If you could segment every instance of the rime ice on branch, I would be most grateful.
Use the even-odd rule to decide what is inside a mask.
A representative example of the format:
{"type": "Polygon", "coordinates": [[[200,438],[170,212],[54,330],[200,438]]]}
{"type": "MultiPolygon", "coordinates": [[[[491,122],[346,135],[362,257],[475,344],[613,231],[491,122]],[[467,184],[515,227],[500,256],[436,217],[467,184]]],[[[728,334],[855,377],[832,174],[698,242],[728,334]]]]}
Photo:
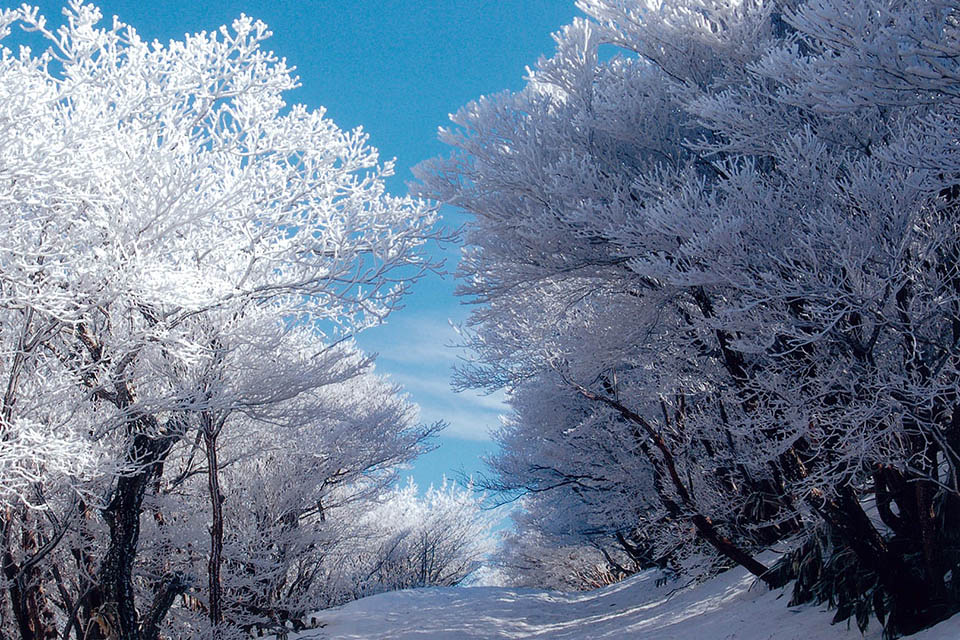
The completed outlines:
{"type": "Polygon", "coordinates": [[[516,416],[499,435],[504,451],[494,458],[492,488],[527,495],[528,523],[560,544],[590,544],[635,562],[688,570],[690,558],[706,555],[741,564],[772,584],[799,570],[797,598],[839,602],[838,620],[854,615],[862,628],[874,613],[891,633],[911,632],[960,608],[956,522],[960,515],[960,254],[958,146],[960,139],[960,3],[841,0],[581,0],[577,5],[589,15],[558,33],[556,55],[537,64],[523,92],[485,97],[461,109],[441,136],[455,154],[420,166],[422,192],[472,212],[462,266],[461,293],[477,304],[466,333],[479,358],[459,377],[462,387],[511,388],[516,416]],[[798,545],[794,565],[772,572],[752,558],[756,551],[784,541],[798,545]],[[601,44],[617,46],[623,55],[603,60],[597,54],[601,44]]]}
{"type": "MultiPolygon", "coordinates": [[[[234,440],[240,434],[280,432],[312,435],[296,444],[315,459],[300,487],[313,488],[313,506],[299,505],[280,516],[288,530],[315,516],[329,492],[363,478],[367,487],[383,487],[391,467],[413,457],[432,428],[416,426],[416,414],[389,384],[368,382],[370,363],[343,339],[381,320],[396,307],[412,282],[433,267],[423,248],[435,235],[436,210],[424,202],[384,194],[383,177],[390,174],[360,130],[342,132],[319,111],[284,104],[283,94],[298,85],[290,67],[261,46],[269,34],[264,24],[244,16],[228,27],[164,44],[142,41],[133,28],[116,21],[102,28],[98,9],[74,0],[64,12],[65,25],[52,31],[34,8],[0,13],[4,36],[14,24],[34,32],[49,47],[42,53],[3,51],[0,65],[0,371],[3,387],[0,411],[0,499],[6,506],[0,525],[4,575],[3,630],[36,639],[76,633],[88,638],[155,639],[176,596],[186,591],[214,625],[233,615],[221,570],[236,573],[236,535],[230,531],[232,481],[226,467],[270,449],[251,450],[234,440]],[[206,491],[213,527],[174,506],[192,491],[194,507],[206,491]]],[[[263,624],[280,624],[278,609],[245,612],[263,624]]]]}

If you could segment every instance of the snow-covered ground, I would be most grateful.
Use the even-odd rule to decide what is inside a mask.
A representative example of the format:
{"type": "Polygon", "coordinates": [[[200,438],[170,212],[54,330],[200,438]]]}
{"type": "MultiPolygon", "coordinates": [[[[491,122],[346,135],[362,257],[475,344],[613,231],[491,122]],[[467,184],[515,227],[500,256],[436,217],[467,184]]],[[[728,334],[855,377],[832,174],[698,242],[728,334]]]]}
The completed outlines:
{"type": "MultiPolygon", "coordinates": [[[[641,574],[616,585],[591,592],[571,593],[488,587],[422,589],[381,594],[318,613],[317,619],[325,626],[290,638],[334,640],[396,640],[419,639],[439,640],[562,639],[723,640],[779,640],[856,639],[879,640],[883,634],[874,620],[865,637],[853,626],[848,631],[846,623],[830,626],[831,615],[819,607],[787,607],[788,594],[766,590],[741,570],[732,570],[702,585],[680,589],[675,586],[657,587],[654,573],[641,574]]],[[[960,615],[913,637],[917,640],[957,640],[960,636],[960,615]]]]}

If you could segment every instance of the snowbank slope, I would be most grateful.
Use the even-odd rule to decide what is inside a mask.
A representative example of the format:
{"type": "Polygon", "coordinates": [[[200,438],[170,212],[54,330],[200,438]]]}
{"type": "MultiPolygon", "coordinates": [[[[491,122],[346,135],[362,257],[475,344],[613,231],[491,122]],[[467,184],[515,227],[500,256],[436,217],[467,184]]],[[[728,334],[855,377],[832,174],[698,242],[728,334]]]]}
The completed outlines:
{"type": "MultiPolygon", "coordinates": [[[[881,630],[874,620],[865,637],[845,623],[830,626],[831,615],[818,607],[787,607],[788,593],[766,590],[742,570],[732,570],[700,586],[678,589],[674,586],[656,587],[654,573],[641,574],[621,583],[592,592],[566,593],[486,587],[411,590],[382,594],[319,613],[318,618],[325,626],[293,637],[332,640],[489,640],[534,638],[544,640],[575,639],[710,640],[815,640],[819,639],[880,640],[881,630]]],[[[960,615],[912,638],[916,640],[960,640],[960,615]]]]}

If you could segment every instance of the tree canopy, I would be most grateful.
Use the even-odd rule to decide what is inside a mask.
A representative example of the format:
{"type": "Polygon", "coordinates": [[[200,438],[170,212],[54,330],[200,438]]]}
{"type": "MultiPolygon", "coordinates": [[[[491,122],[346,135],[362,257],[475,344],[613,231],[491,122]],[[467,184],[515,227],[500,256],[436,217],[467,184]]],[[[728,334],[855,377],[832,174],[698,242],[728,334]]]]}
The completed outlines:
{"type": "Polygon", "coordinates": [[[957,382],[960,332],[956,167],[957,2],[700,0],[627,1],[583,0],[577,4],[587,15],[556,35],[557,52],[531,70],[525,90],[482,98],[462,108],[441,135],[454,154],[420,165],[421,192],[473,213],[461,268],[461,295],[476,305],[465,333],[479,357],[459,373],[460,386],[511,390],[514,417],[497,436],[504,450],[493,458],[490,487],[526,496],[527,524],[563,545],[575,540],[683,572],[702,554],[746,567],[771,585],[799,575],[795,596],[839,603],[837,619],[855,616],[862,629],[873,612],[892,634],[909,632],[957,610],[958,425],[957,382]],[[799,550],[777,569],[760,564],[754,556],[774,544],[799,550]]]}
{"type": "Polygon", "coordinates": [[[438,237],[434,204],[384,193],[383,178],[391,173],[360,130],[341,131],[320,111],[285,103],[284,96],[299,82],[282,60],[262,46],[270,34],[264,24],[242,15],[230,26],[163,45],[142,40],[133,28],[118,21],[103,27],[98,9],[74,0],[64,12],[65,24],[52,31],[36,9],[5,10],[0,15],[2,36],[17,26],[36,33],[45,49],[0,53],[0,370],[4,392],[0,404],[0,539],[4,585],[0,629],[26,639],[59,637],[153,639],[172,627],[178,637],[223,637],[240,629],[277,628],[349,593],[337,583],[336,547],[347,536],[372,535],[357,524],[393,484],[395,468],[423,451],[440,425],[424,425],[398,388],[373,374],[371,359],[358,352],[350,338],[393,312],[413,282],[436,266],[425,245],[438,237]]]}

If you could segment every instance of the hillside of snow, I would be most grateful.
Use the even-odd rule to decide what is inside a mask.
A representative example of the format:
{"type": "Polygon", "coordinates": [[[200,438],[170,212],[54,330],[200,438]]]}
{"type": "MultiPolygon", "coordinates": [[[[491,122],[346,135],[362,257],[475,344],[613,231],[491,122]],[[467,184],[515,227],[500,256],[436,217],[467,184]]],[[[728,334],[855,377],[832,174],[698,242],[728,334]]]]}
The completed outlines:
{"type": "MultiPolygon", "coordinates": [[[[675,585],[656,586],[656,573],[642,573],[618,584],[590,592],[572,593],[492,587],[434,588],[387,593],[362,599],[316,615],[320,628],[289,636],[301,640],[487,640],[536,638],[542,640],[577,639],[708,640],[814,640],[821,639],[880,640],[882,633],[875,619],[863,637],[853,624],[849,630],[846,623],[830,625],[832,615],[819,606],[787,607],[788,592],[769,591],[742,570],[731,570],[699,586],[679,588],[675,585]]],[[[960,636],[960,615],[911,637],[917,640],[957,640],[960,636]]]]}

